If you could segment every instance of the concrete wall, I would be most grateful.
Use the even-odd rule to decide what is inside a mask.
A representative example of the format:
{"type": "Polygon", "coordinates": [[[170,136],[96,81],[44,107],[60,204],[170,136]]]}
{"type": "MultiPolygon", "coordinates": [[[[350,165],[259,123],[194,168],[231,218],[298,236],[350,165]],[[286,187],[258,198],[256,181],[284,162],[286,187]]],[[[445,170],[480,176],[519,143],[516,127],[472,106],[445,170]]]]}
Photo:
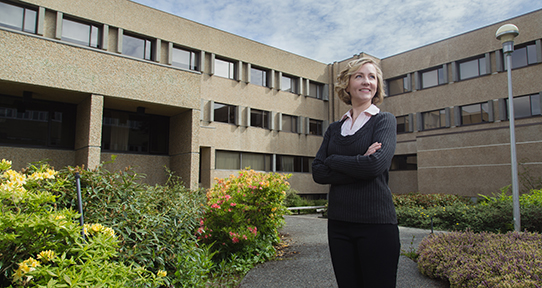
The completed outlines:
{"type": "MultiPolygon", "coordinates": [[[[116,163],[105,165],[113,170],[130,165],[146,175],[148,184],[165,182],[164,166],[168,166],[180,176],[189,188],[210,187],[216,178],[228,177],[238,171],[215,169],[215,150],[223,150],[309,157],[315,156],[323,137],[279,131],[280,113],[321,120],[328,123],[338,120],[350,107],[339,100],[333,93],[333,83],[338,72],[351,59],[325,64],[197,23],[126,0],[27,0],[16,2],[37,7],[40,14],[38,33],[32,34],[0,27],[0,87],[3,95],[22,97],[25,90],[32,93],[33,99],[77,104],[75,146],[73,151],[1,146],[2,157],[13,160],[16,169],[38,159],[51,158],[53,166],[82,165],[92,168],[118,154],[116,163]],[[135,113],[138,107],[145,107],[145,113],[170,117],[169,155],[146,155],[101,151],[102,109],[114,109],[135,113]],[[102,27],[104,44],[101,48],[85,47],[60,40],[62,18],[81,19],[102,27]],[[153,60],[142,60],[122,54],[122,34],[132,33],[150,39],[156,47],[153,60]],[[177,68],[168,64],[170,49],[173,45],[190,49],[200,55],[200,69],[194,71],[177,68]],[[234,125],[211,121],[212,101],[240,106],[241,123],[234,125]],[[272,111],[274,127],[270,130],[248,126],[248,108],[272,111]],[[233,80],[214,75],[212,67],[214,58],[229,59],[237,65],[237,78],[233,80]],[[264,87],[250,83],[250,66],[267,70],[275,84],[264,87]],[[294,93],[279,91],[280,73],[295,77],[301,84],[301,91],[294,93]],[[309,80],[325,84],[330,100],[307,97],[309,80]]],[[[417,154],[418,171],[390,171],[390,186],[393,192],[451,193],[469,196],[493,193],[510,182],[508,122],[500,117],[499,100],[507,97],[506,73],[498,69],[501,45],[494,37],[502,22],[380,60],[385,80],[408,74],[411,76],[413,91],[386,98],[380,108],[397,116],[412,114],[415,128],[418,114],[435,109],[447,109],[451,111],[449,128],[399,134],[396,155],[417,154]],[[489,101],[494,104],[494,122],[479,125],[457,126],[454,111],[459,106],[489,101]],[[453,75],[455,62],[479,55],[487,55],[491,69],[487,75],[458,82],[453,75]],[[416,80],[421,71],[445,65],[448,77],[447,84],[425,89],[417,89],[416,80]]],[[[516,69],[512,72],[515,97],[542,92],[542,46],[542,9],[507,21],[518,25],[520,32],[515,44],[537,42],[538,64],[516,69]]],[[[534,173],[542,173],[542,117],[536,116],[517,120],[518,159],[534,173]]],[[[326,194],[329,187],[313,183],[311,173],[293,173],[290,181],[294,189],[306,194],[326,194]]],[[[352,58],[371,56],[363,53],[352,58]]]]}

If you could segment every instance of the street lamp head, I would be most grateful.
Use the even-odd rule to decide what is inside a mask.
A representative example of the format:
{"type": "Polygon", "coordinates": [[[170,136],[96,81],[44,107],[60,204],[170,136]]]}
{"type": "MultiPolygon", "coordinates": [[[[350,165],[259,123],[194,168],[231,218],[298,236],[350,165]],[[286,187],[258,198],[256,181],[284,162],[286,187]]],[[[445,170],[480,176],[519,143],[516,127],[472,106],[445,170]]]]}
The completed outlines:
{"type": "Polygon", "coordinates": [[[513,24],[505,24],[498,29],[496,33],[496,38],[501,41],[501,42],[503,46],[503,52],[506,53],[511,53],[513,50],[513,46],[514,38],[519,35],[519,29],[513,24]]]}

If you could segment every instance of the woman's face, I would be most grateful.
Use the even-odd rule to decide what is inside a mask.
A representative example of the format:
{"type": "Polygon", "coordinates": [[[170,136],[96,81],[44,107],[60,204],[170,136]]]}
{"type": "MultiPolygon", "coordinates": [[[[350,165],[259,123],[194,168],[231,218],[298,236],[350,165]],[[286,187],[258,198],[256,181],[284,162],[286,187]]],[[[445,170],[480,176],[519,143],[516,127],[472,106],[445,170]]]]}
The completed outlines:
{"type": "Polygon", "coordinates": [[[368,107],[372,103],[372,99],[375,95],[377,91],[378,86],[377,71],[372,63],[366,63],[360,67],[360,69],[350,76],[348,87],[347,86],[346,91],[350,93],[352,105],[355,106],[365,105],[368,107]]]}

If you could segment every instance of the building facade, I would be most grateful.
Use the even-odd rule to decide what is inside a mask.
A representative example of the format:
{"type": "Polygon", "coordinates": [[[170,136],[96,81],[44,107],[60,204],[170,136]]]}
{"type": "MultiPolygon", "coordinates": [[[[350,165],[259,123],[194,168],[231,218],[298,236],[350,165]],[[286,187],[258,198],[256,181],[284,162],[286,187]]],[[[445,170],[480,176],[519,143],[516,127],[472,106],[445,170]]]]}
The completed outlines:
{"type": "MultiPolygon", "coordinates": [[[[99,1],[33,0],[0,0],[0,157],[12,160],[15,169],[23,168],[29,162],[46,159],[55,167],[82,165],[93,168],[116,157],[114,162],[103,164],[106,168],[115,170],[130,166],[147,175],[146,182],[163,183],[166,179],[165,166],[175,171],[189,188],[210,187],[216,178],[224,178],[247,166],[255,170],[291,173],[291,186],[300,193],[317,197],[325,196],[328,187],[312,182],[310,166],[329,123],[338,120],[349,108],[333,94],[334,76],[349,59],[328,64],[309,59],[126,0],[99,1]]],[[[506,106],[506,76],[500,43],[493,37],[500,23],[380,60],[383,70],[389,95],[381,106],[382,110],[392,112],[398,119],[398,144],[390,175],[391,192],[453,193],[465,195],[490,194],[510,183],[510,155],[506,106]]],[[[512,72],[516,100],[518,158],[539,175],[542,171],[542,124],[540,115],[542,10],[509,20],[520,28],[512,72]]]]}

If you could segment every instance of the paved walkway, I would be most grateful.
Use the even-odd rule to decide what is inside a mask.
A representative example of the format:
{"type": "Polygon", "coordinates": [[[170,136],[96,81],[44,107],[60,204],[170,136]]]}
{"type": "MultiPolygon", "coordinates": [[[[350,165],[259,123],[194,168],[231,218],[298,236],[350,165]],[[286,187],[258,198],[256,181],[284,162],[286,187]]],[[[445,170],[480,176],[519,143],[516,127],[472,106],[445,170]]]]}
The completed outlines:
{"type": "MultiPolygon", "coordinates": [[[[326,288],[338,287],[333,272],[327,241],[327,220],[311,214],[312,215],[293,215],[285,216],[286,223],[281,232],[286,235],[285,240],[289,245],[284,251],[284,255],[275,261],[270,261],[257,266],[246,275],[241,284],[240,288],[254,288],[279,287],[283,288],[296,287],[326,288]]],[[[399,262],[397,288],[441,288],[450,287],[447,283],[429,278],[420,273],[415,262],[402,255],[399,262]]],[[[431,232],[426,230],[400,227],[400,237],[403,250],[407,251],[411,248],[416,249],[421,240],[431,232]]]]}

